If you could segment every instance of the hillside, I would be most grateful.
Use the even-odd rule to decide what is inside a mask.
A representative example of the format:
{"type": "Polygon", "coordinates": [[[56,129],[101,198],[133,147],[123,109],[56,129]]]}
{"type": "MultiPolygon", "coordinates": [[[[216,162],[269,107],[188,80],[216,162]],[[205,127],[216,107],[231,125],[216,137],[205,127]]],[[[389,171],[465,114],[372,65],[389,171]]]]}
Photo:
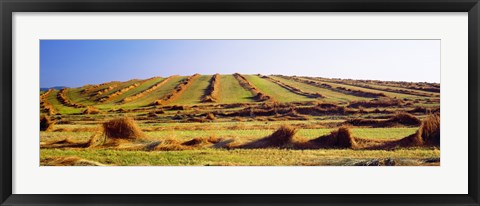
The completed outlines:
{"type": "Polygon", "coordinates": [[[208,94],[213,75],[199,75],[192,78],[188,76],[157,77],[141,80],[136,79],[124,82],[113,81],[95,85],[87,85],[77,88],[51,88],[49,92],[42,92],[42,103],[49,105],[61,114],[79,113],[88,106],[94,106],[103,111],[115,109],[133,109],[164,106],[181,105],[186,105],[190,106],[197,105],[246,103],[245,104],[266,102],[295,103],[321,102],[345,105],[354,101],[368,101],[376,99],[400,99],[406,104],[427,107],[438,106],[439,98],[439,85],[432,83],[415,83],[376,81],[331,79],[316,77],[302,77],[277,75],[273,76],[251,75],[241,75],[252,88],[244,85],[233,75],[220,75],[215,86],[217,98],[213,101],[205,101],[204,99],[208,94]],[[269,99],[258,99],[258,93],[265,95],[269,99]]]}

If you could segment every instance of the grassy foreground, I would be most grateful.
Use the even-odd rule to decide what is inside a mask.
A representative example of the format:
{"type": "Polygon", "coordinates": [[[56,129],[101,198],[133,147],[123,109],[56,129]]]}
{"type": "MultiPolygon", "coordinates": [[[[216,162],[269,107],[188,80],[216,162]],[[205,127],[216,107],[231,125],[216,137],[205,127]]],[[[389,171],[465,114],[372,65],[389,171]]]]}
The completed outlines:
{"type": "Polygon", "coordinates": [[[402,149],[393,151],[377,150],[352,150],[348,149],[310,150],[261,149],[242,150],[242,149],[227,150],[223,149],[209,149],[177,151],[128,151],[97,149],[88,150],[60,149],[49,149],[47,150],[41,150],[41,160],[49,158],[69,156],[75,156],[108,165],[120,165],[124,166],[143,165],[184,166],[212,166],[233,165],[240,166],[244,165],[271,166],[303,166],[326,165],[353,165],[360,162],[375,159],[383,159],[388,158],[396,160],[397,165],[417,165],[426,159],[439,158],[440,151],[429,149],[402,149]]]}

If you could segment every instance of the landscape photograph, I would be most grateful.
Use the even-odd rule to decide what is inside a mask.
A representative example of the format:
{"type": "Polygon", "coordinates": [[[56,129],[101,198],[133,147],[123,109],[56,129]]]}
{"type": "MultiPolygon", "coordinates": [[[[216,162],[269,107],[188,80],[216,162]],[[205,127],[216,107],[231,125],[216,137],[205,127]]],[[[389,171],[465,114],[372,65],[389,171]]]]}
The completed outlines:
{"type": "Polygon", "coordinates": [[[40,122],[39,136],[40,166],[440,166],[440,40],[40,40],[40,92],[39,96],[40,122]]]}

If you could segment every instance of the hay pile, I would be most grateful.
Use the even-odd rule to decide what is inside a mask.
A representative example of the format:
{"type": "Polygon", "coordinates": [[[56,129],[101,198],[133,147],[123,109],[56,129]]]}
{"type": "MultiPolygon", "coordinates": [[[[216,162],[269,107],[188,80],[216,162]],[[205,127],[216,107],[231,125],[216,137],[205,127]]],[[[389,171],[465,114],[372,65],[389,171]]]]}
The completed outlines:
{"type": "Polygon", "coordinates": [[[102,124],[103,128],[104,135],[108,138],[115,139],[136,139],[145,137],[145,135],[141,130],[140,128],[131,117],[123,117],[122,118],[114,119],[109,121],[102,124]]]}
{"type": "Polygon", "coordinates": [[[359,147],[349,128],[347,127],[340,127],[339,129],[331,132],[330,134],[319,137],[315,139],[309,141],[307,147],[316,148],[355,148],[359,147]]]}
{"type": "Polygon", "coordinates": [[[437,114],[430,114],[423,120],[419,130],[415,133],[402,139],[395,143],[395,145],[407,147],[412,146],[433,146],[440,147],[440,116],[437,114]]]}
{"type": "Polygon", "coordinates": [[[53,129],[54,123],[49,117],[45,115],[41,115],[40,120],[40,131],[52,131],[53,129]]]}
{"type": "Polygon", "coordinates": [[[421,136],[422,140],[425,145],[440,146],[440,116],[438,115],[428,115],[422,122],[422,124],[419,130],[419,136],[421,136]]]}
{"type": "Polygon", "coordinates": [[[282,148],[289,148],[294,147],[294,137],[298,130],[296,128],[285,125],[283,125],[273,133],[269,136],[246,144],[239,146],[239,148],[273,148],[277,147],[282,148]]]}

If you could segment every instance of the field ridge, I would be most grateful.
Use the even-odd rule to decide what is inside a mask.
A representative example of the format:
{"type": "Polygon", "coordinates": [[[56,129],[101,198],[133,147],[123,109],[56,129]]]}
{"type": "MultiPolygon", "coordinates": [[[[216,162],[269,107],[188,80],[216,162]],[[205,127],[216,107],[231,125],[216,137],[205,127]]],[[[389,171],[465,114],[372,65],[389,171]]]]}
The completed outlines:
{"type": "Polygon", "coordinates": [[[209,86],[207,88],[203,97],[202,98],[202,102],[206,103],[217,102],[219,98],[220,82],[220,74],[216,73],[218,74],[213,75],[211,79],[210,80],[209,86]]]}
{"type": "Polygon", "coordinates": [[[270,96],[264,93],[260,90],[254,85],[250,82],[242,75],[238,73],[235,73],[234,76],[243,88],[251,92],[254,97],[257,101],[266,101],[273,100],[273,97],[270,96]]]}
{"type": "Polygon", "coordinates": [[[181,81],[175,88],[175,89],[168,94],[164,96],[160,99],[153,102],[152,105],[163,105],[167,104],[171,102],[180,96],[199,76],[200,78],[200,73],[199,75],[198,73],[193,75],[188,77],[188,78],[181,81]]]}

